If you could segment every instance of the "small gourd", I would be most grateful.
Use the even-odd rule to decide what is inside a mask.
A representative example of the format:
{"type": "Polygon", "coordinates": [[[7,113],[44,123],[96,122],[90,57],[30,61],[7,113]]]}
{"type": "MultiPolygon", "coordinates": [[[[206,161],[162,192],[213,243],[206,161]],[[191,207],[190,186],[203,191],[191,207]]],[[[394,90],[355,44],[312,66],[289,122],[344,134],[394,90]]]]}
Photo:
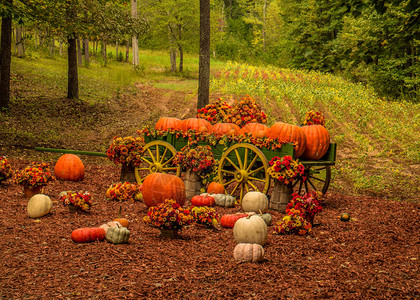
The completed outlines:
{"type": "Polygon", "coordinates": [[[129,235],[130,237],[130,231],[125,227],[121,226],[117,226],[115,227],[109,227],[107,231],[105,237],[106,240],[111,243],[116,244],[128,243],[129,235]]]}
{"type": "Polygon", "coordinates": [[[253,243],[259,244],[263,246],[267,240],[267,225],[263,219],[256,215],[252,215],[245,218],[240,218],[242,219],[237,220],[233,228],[234,237],[237,243],[248,243],[255,244],[253,243]]]}
{"type": "Polygon", "coordinates": [[[217,194],[221,193],[225,193],[225,189],[223,185],[221,183],[215,182],[211,182],[208,187],[207,189],[207,193],[213,193],[217,194]]]}
{"type": "Polygon", "coordinates": [[[27,207],[27,212],[30,218],[38,218],[43,216],[47,214],[51,211],[52,205],[53,205],[51,199],[47,196],[43,194],[37,194],[33,196],[32,196],[29,201],[27,207]]]}
{"type": "Polygon", "coordinates": [[[233,255],[235,260],[238,262],[260,262],[264,260],[264,251],[263,247],[259,244],[242,243],[238,243],[234,249],[233,255]]]}
{"type": "Polygon", "coordinates": [[[258,216],[264,220],[264,222],[268,225],[266,226],[270,226],[272,222],[272,218],[271,214],[267,213],[263,213],[265,214],[257,214],[257,216],[258,216]]]}
{"type": "Polygon", "coordinates": [[[349,219],[351,219],[349,214],[345,212],[341,214],[340,219],[342,221],[347,222],[351,220],[349,219]]]}
{"type": "Polygon", "coordinates": [[[114,221],[109,222],[100,226],[100,228],[102,228],[105,232],[106,234],[108,230],[108,229],[112,227],[123,227],[123,225],[117,221],[114,220],[114,221]]]}
{"type": "Polygon", "coordinates": [[[197,206],[213,206],[215,203],[215,198],[209,195],[202,196],[204,195],[196,195],[192,197],[191,200],[192,205],[197,206]]]}
{"type": "Polygon", "coordinates": [[[95,227],[91,228],[80,228],[76,229],[71,233],[71,237],[74,242],[79,243],[84,243],[104,240],[105,236],[105,232],[103,228],[95,227]]]}
{"type": "Polygon", "coordinates": [[[236,198],[230,195],[219,193],[220,194],[216,194],[202,193],[204,194],[200,194],[200,196],[207,196],[205,195],[212,196],[215,200],[215,205],[225,207],[233,207],[235,206],[236,198]]]}
{"type": "Polygon", "coordinates": [[[238,213],[234,214],[226,214],[221,217],[220,222],[221,226],[225,228],[233,228],[236,223],[239,219],[247,217],[248,215],[244,213],[238,213]]]}
{"type": "Polygon", "coordinates": [[[242,207],[245,212],[253,212],[260,213],[258,212],[265,213],[268,209],[268,199],[266,195],[264,193],[256,191],[251,191],[247,193],[243,196],[242,203],[242,207]]]}

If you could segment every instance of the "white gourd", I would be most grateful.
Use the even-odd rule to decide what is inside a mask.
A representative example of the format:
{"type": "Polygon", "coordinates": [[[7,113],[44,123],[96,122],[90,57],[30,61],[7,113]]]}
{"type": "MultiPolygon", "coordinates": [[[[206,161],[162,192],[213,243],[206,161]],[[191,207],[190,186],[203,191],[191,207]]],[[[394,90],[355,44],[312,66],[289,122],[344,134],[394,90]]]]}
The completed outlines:
{"type": "Polygon", "coordinates": [[[251,191],[247,193],[243,196],[242,203],[242,209],[247,212],[265,213],[268,209],[268,200],[267,196],[263,193],[256,191],[251,191]]]}
{"type": "Polygon", "coordinates": [[[53,205],[51,199],[47,196],[43,194],[35,194],[29,201],[27,207],[27,212],[30,218],[38,218],[43,216],[47,214],[51,211],[53,205]]]}
{"type": "Polygon", "coordinates": [[[236,221],[235,226],[234,224],[233,231],[234,237],[237,243],[247,243],[264,245],[267,240],[267,226],[264,220],[260,217],[256,215],[243,218],[236,221]]]}

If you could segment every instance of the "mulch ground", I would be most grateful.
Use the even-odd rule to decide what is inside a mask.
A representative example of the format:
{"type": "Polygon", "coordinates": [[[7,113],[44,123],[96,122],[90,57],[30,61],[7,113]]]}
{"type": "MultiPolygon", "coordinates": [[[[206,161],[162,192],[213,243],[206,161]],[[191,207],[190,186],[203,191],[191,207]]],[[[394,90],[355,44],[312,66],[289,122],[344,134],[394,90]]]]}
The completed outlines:
{"type": "MultiPolygon", "coordinates": [[[[265,260],[261,263],[237,263],[233,258],[233,250],[236,245],[231,228],[208,229],[193,225],[181,231],[181,237],[177,239],[161,238],[157,229],[146,226],[141,219],[147,214],[147,206],[141,202],[113,202],[105,200],[105,193],[110,184],[119,180],[120,167],[110,164],[85,163],[86,171],[85,179],[80,182],[56,181],[48,185],[45,192],[53,200],[54,206],[51,213],[39,219],[30,219],[26,213],[27,199],[23,197],[22,189],[8,180],[0,186],[0,299],[285,299],[420,299],[419,255],[420,251],[420,205],[416,203],[391,201],[377,198],[348,196],[329,193],[323,201],[323,211],[315,217],[315,226],[310,234],[303,236],[281,236],[273,233],[273,228],[269,227],[268,243],[264,246],[265,260]],[[114,245],[105,241],[82,244],[73,243],[69,235],[78,227],[95,227],[117,218],[120,205],[124,216],[131,221],[130,227],[131,235],[128,244],[114,245]],[[58,193],[65,190],[87,190],[95,197],[91,213],[72,213],[58,201],[58,193]],[[353,219],[349,222],[343,222],[338,219],[342,212],[348,212],[353,219]]],[[[23,169],[31,161],[8,157],[13,169],[23,169]]],[[[230,208],[215,207],[220,214],[240,212],[240,207],[230,208]]],[[[270,211],[276,224],[283,216],[280,212],[270,211]]]]}

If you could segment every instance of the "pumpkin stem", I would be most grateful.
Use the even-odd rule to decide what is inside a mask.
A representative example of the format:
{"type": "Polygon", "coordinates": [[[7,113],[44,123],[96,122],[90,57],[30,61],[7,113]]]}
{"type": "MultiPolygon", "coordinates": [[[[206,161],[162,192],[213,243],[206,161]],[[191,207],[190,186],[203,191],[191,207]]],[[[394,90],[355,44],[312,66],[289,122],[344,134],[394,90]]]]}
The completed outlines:
{"type": "Polygon", "coordinates": [[[122,207],[120,204],[119,208],[119,212],[118,217],[121,218],[122,207]]]}

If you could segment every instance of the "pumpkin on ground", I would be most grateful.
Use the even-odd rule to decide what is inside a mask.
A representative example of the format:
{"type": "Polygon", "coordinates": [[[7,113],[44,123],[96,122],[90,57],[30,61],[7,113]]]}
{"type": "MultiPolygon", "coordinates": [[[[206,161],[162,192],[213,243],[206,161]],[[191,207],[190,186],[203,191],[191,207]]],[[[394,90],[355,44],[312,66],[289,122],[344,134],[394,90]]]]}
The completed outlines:
{"type": "Polygon", "coordinates": [[[51,211],[53,205],[51,199],[47,196],[43,194],[37,194],[33,196],[32,196],[29,201],[27,205],[27,212],[30,218],[38,218],[43,216],[47,214],[51,211]]]}
{"type": "Polygon", "coordinates": [[[212,182],[208,185],[207,189],[207,193],[213,194],[211,193],[218,194],[223,194],[225,193],[225,189],[223,185],[223,184],[216,182],[212,182]]]}
{"type": "Polygon", "coordinates": [[[227,228],[233,228],[235,224],[239,219],[243,218],[248,217],[248,214],[240,213],[236,213],[238,214],[226,214],[222,216],[220,222],[222,227],[227,228]]]}
{"type": "Polygon", "coordinates": [[[212,126],[207,120],[198,118],[190,118],[182,121],[182,127],[181,125],[182,131],[184,131],[185,132],[189,130],[194,130],[197,132],[209,132],[212,126]]]}
{"type": "Polygon", "coordinates": [[[96,227],[92,227],[94,228],[79,228],[75,230],[71,233],[71,237],[74,242],[79,243],[84,243],[104,240],[105,236],[105,230],[102,228],[96,227]]]}
{"type": "Polygon", "coordinates": [[[127,243],[130,236],[130,231],[125,227],[121,226],[117,226],[115,227],[110,227],[106,233],[105,238],[108,242],[110,242],[114,244],[118,244],[127,243]]]}
{"type": "Polygon", "coordinates": [[[313,160],[317,160],[321,158],[325,155],[329,148],[330,142],[330,136],[328,130],[324,126],[320,125],[310,125],[306,126],[302,126],[301,129],[305,133],[306,139],[306,147],[303,153],[302,157],[313,160]]]}
{"type": "Polygon", "coordinates": [[[267,213],[263,213],[265,214],[257,214],[257,216],[258,216],[264,220],[268,227],[269,226],[270,226],[272,222],[272,218],[271,214],[267,213]]]}
{"type": "Polygon", "coordinates": [[[277,122],[272,125],[269,129],[267,133],[268,138],[276,139],[277,138],[280,143],[287,142],[295,144],[295,158],[300,157],[304,152],[306,148],[306,138],[305,134],[301,128],[295,125],[285,123],[281,122],[277,122]]]}
{"type": "Polygon", "coordinates": [[[127,219],[123,218],[117,218],[112,221],[118,222],[124,227],[128,228],[129,226],[129,221],[127,219]]]}
{"type": "Polygon", "coordinates": [[[234,207],[236,202],[236,200],[233,196],[225,194],[211,194],[215,199],[215,205],[225,207],[234,207]]]}
{"type": "Polygon", "coordinates": [[[231,123],[217,123],[213,125],[212,126],[210,132],[219,137],[224,135],[231,136],[235,136],[240,134],[240,128],[238,125],[231,123]]]}
{"type": "Polygon", "coordinates": [[[178,177],[174,175],[164,173],[160,173],[152,173],[146,176],[143,182],[142,187],[142,191],[144,203],[149,207],[153,206],[157,206],[159,203],[163,203],[166,199],[171,199],[177,202],[181,206],[183,206],[186,200],[186,191],[184,182],[178,177]]]}
{"type": "Polygon", "coordinates": [[[267,225],[263,219],[256,215],[252,215],[245,218],[240,218],[242,219],[237,220],[233,228],[234,237],[237,243],[247,243],[264,245],[267,240],[267,225]]]}
{"type": "Polygon", "coordinates": [[[54,174],[56,178],[60,180],[73,181],[78,181],[83,180],[85,172],[84,164],[78,156],[73,154],[63,154],[58,160],[55,165],[54,170],[54,174]]]}
{"type": "Polygon", "coordinates": [[[350,221],[351,218],[349,214],[344,212],[344,213],[341,214],[340,219],[342,221],[346,222],[350,221]]]}
{"type": "Polygon", "coordinates": [[[178,119],[179,118],[167,117],[163,117],[159,119],[156,124],[155,127],[156,130],[164,131],[173,130],[181,130],[182,124],[182,120],[178,119]]]}
{"type": "Polygon", "coordinates": [[[215,198],[209,195],[196,195],[191,198],[191,204],[195,206],[214,206],[215,202],[215,198]]]}
{"type": "Polygon", "coordinates": [[[105,231],[106,234],[108,230],[108,229],[112,227],[122,227],[123,225],[118,221],[114,221],[116,220],[109,222],[101,225],[101,226],[98,227],[101,228],[105,231]]]}
{"type": "Polygon", "coordinates": [[[264,124],[260,123],[249,123],[247,124],[241,128],[241,130],[240,134],[249,134],[253,137],[256,138],[261,139],[264,137],[266,137],[269,129],[269,127],[264,124]]]}
{"type": "Polygon", "coordinates": [[[242,203],[242,209],[246,212],[265,213],[268,209],[268,200],[267,196],[263,193],[258,191],[251,191],[247,193],[243,196],[242,203]]]}
{"type": "Polygon", "coordinates": [[[264,260],[264,251],[263,247],[259,244],[242,243],[238,243],[234,249],[233,255],[235,260],[238,262],[260,262],[264,260]]]}

